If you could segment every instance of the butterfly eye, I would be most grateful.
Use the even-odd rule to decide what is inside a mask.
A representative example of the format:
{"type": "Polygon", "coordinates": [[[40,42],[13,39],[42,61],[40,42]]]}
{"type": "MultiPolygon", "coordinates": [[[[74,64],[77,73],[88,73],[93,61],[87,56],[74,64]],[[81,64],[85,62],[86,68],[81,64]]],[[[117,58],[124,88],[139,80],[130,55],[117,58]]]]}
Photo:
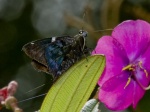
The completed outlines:
{"type": "Polygon", "coordinates": [[[79,35],[80,35],[84,37],[87,37],[87,33],[88,35],[87,31],[81,30],[79,31],[79,35]]]}
{"type": "Polygon", "coordinates": [[[80,29],[79,34],[83,34],[83,30],[81,30],[80,29]]]}

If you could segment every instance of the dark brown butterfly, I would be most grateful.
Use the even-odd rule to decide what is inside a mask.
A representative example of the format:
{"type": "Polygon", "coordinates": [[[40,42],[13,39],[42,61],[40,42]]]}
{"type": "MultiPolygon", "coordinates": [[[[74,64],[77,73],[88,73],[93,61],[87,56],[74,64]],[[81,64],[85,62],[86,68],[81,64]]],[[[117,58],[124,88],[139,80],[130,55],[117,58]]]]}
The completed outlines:
{"type": "Polygon", "coordinates": [[[85,39],[87,36],[87,32],[82,30],[80,30],[78,34],[73,37],[67,36],[56,37],[44,38],[45,39],[38,40],[25,44],[22,49],[33,61],[32,62],[32,66],[33,64],[34,68],[40,71],[42,71],[52,75],[55,81],[55,79],[56,79],[63,73],[67,70],[75,63],[81,59],[81,58],[87,56],[85,55],[89,55],[89,53],[88,49],[85,44],[85,39]]]}

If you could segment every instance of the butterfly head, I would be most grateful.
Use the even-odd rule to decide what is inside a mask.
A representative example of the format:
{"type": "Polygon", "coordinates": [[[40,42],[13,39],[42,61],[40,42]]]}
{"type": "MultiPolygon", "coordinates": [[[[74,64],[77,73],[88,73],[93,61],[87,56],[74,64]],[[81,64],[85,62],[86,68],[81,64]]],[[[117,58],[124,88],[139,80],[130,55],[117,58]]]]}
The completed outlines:
{"type": "Polygon", "coordinates": [[[79,34],[77,34],[85,38],[86,36],[87,38],[88,32],[83,30],[79,30],[79,34]]]}

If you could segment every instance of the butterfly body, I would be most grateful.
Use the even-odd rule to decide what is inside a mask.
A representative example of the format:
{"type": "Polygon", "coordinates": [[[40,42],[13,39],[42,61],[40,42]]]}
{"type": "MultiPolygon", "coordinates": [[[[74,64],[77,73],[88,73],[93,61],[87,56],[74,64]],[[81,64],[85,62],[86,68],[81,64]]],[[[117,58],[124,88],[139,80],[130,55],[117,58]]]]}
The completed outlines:
{"type": "Polygon", "coordinates": [[[50,74],[54,77],[54,79],[58,77],[68,69],[75,63],[81,59],[84,55],[88,55],[89,53],[89,52],[85,44],[85,39],[87,36],[87,32],[80,29],[79,34],[78,34],[73,37],[68,36],[54,37],[38,40],[28,43],[27,44],[23,46],[23,50],[33,61],[32,60],[32,65],[38,70],[43,71],[50,74]]]}

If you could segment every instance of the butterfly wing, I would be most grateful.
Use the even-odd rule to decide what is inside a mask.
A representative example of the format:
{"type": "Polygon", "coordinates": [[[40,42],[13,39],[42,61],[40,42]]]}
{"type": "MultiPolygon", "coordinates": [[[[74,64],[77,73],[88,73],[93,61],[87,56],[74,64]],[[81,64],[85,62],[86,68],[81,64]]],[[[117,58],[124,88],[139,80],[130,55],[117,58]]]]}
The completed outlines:
{"type": "Polygon", "coordinates": [[[53,39],[49,38],[44,38],[46,39],[35,40],[37,41],[30,42],[24,45],[22,49],[26,54],[28,56],[32,59],[47,67],[47,63],[45,57],[45,48],[51,44],[51,40],[53,39]]]}
{"type": "Polygon", "coordinates": [[[54,37],[38,40],[28,43],[27,44],[23,46],[23,50],[32,60],[33,58],[32,64],[36,69],[50,74],[54,77],[54,80],[58,77],[70,67],[77,61],[81,59],[81,58],[89,53],[86,46],[85,45],[85,39],[82,31],[80,33],[73,37],[68,36],[54,37]]]}
{"type": "Polygon", "coordinates": [[[62,64],[66,59],[66,54],[68,54],[71,48],[71,43],[74,43],[74,39],[72,37],[68,36],[64,36],[60,37],[57,37],[54,41],[53,38],[55,37],[50,38],[46,38],[44,39],[38,40],[28,43],[27,44],[23,46],[22,50],[32,59],[33,59],[32,64],[36,70],[42,71],[47,73],[52,74],[53,77],[57,77],[59,75],[63,73],[61,72],[63,68],[62,64]]]}
{"type": "Polygon", "coordinates": [[[62,38],[57,39],[55,42],[51,43],[51,45],[49,45],[49,46],[45,48],[45,56],[49,69],[50,70],[51,70],[54,75],[54,77],[56,77],[61,74],[63,73],[61,72],[63,68],[62,63],[64,61],[65,61],[66,54],[68,54],[70,50],[68,49],[72,46],[68,44],[70,43],[66,43],[66,38],[67,40],[66,36],[65,38],[62,39],[62,38]],[[67,49],[63,49],[66,47],[67,47],[67,49]]]}

